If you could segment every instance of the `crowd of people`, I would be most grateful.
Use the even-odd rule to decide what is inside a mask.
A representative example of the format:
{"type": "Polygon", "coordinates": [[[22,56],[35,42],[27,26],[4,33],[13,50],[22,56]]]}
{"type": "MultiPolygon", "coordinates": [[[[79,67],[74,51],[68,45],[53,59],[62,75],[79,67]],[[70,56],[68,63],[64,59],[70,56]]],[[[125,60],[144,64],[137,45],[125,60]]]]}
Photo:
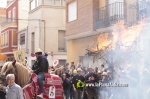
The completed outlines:
{"type": "Polygon", "coordinates": [[[113,80],[112,70],[107,68],[102,64],[100,68],[96,67],[94,69],[91,67],[86,68],[86,67],[80,65],[75,67],[74,62],[73,63],[72,61],[70,66],[69,63],[65,63],[67,64],[63,66],[58,66],[54,68],[53,67],[49,68],[49,73],[55,74],[62,78],[62,82],[64,91],[64,95],[65,99],[106,99],[110,97],[111,97],[111,92],[109,92],[105,86],[101,87],[100,85],[98,86],[94,85],[97,84],[104,83],[108,83],[113,80]],[[92,86],[87,86],[87,84],[91,85],[92,86]]]}
{"type": "MultiPolygon", "coordinates": [[[[115,71],[111,68],[106,68],[103,63],[101,66],[93,68],[94,67],[90,67],[80,66],[82,65],[75,66],[74,62],[71,62],[71,64],[67,63],[63,66],[59,66],[59,65],[54,67],[50,67],[48,63],[47,58],[43,55],[42,54],[42,50],[38,49],[35,53],[36,59],[37,57],[36,61],[32,67],[31,72],[32,73],[36,73],[37,75],[37,79],[39,86],[40,90],[40,94],[39,94],[36,96],[43,97],[43,93],[45,93],[43,87],[43,82],[45,78],[44,76],[44,72],[58,75],[62,80],[63,90],[64,95],[64,99],[111,99],[112,95],[112,90],[108,87],[100,85],[100,84],[104,83],[108,83],[113,81],[118,77],[115,75],[115,71]],[[97,85],[98,83],[98,87],[97,85]]],[[[20,86],[15,83],[15,76],[12,74],[8,75],[6,78],[8,86],[6,88],[1,85],[3,84],[0,84],[0,89],[2,89],[5,91],[0,91],[1,96],[4,96],[3,98],[0,97],[0,99],[4,99],[5,99],[5,95],[6,93],[6,99],[19,99],[23,99],[23,96],[22,91],[20,86]],[[9,95],[13,94],[14,98],[9,96],[9,95]]],[[[121,99],[119,98],[114,98],[117,99],[121,99]]],[[[128,99],[126,98],[121,98],[124,99],[128,99]]]]}
{"type": "MultiPolygon", "coordinates": [[[[86,85],[87,83],[94,84],[96,81],[98,84],[99,80],[101,82],[107,82],[111,80],[112,79],[111,72],[111,71],[106,69],[103,64],[102,66],[101,64],[101,70],[98,70],[100,69],[96,67],[95,70],[90,67],[88,68],[83,67],[79,66],[77,68],[74,64],[74,62],[72,62],[70,67],[68,62],[65,66],[58,66],[54,68],[52,67],[50,67],[48,72],[51,74],[55,74],[62,78],[62,83],[64,92],[64,99],[107,99],[105,98],[109,96],[108,95],[106,92],[105,94],[106,88],[99,89],[99,87],[91,86],[93,87],[87,86],[86,85]],[[100,95],[101,97],[101,98],[99,97],[100,95]],[[102,92],[103,91],[105,92],[102,92]]],[[[21,87],[17,84],[15,82],[15,75],[13,74],[9,74],[6,76],[7,86],[8,87],[2,86],[2,80],[0,80],[0,99],[23,99],[23,93],[21,87]]],[[[43,81],[43,78],[41,76],[42,75],[39,70],[38,73],[37,72],[35,68],[34,68],[32,72],[36,72],[37,74],[37,76],[40,72],[39,78],[40,76],[42,79],[41,81],[43,81]]],[[[43,88],[42,90],[41,88],[41,93],[44,92],[43,88]]],[[[37,64],[36,62],[35,64],[37,64]]]]}

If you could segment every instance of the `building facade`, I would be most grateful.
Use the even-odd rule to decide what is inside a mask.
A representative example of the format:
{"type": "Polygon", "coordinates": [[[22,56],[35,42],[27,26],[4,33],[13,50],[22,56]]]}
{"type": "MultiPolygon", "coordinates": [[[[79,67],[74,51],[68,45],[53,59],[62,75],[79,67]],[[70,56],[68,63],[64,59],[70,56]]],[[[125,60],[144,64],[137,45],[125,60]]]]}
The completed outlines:
{"type": "MultiPolygon", "coordinates": [[[[6,9],[4,8],[0,8],[0,25],[4,20],[5,22],[6,16],[6,9]]],[[[0,65],[1,67],[3,63],[6,59],[6,56],[2,54],[1,53],[1,45],[0,48],[0,65]]],[[[1,31],[0,33],[0,46],[1,44],[1,31]]],[[[0,26],[0,32],[1,30],[1,24],[0,26]]]]}
{"type": "MultiPolygon", "coordinates": [[[[5,21],[6,18],[6,9],[5,8],[0,8],[0,24],[5,21]]],[[[0,31],[1,31],[1,25],[0,25],[0,31]]],[[[1,46],[0,46],[0,49],[1,49],[1,46]]],[[[2,51],[0,50],[0,52],[2,51]]],[[[0,43],[1,43],[1,40],[0,43]]],[[[0,34],[0,35],[2,35],[0,34]]],[[[0,36],[0,37],[2,37],[0,36]]],[[[1,39],[1,38],[0,39],[1,39]]]]}
{"type": "Polygon", "coordinates": [[[86,57],[86,49],[92,45],[92,44],[96,42],[95,39],[96,41],[99,32],[95,31],[96,23],[96,17],[98,17],[96,11],[99,7],[100,6],[105,6],[105,0],[101,0],[102,2],[101,4],[99,0],[88,0],[84,1],[76,0],[67,0],[66,15],[67,13],[66,24],[66,31],[67,49],[67,59],[69,63],[73,61],[75,62],[75,65],[77,65],[77,63],[82,61],[82,62],[84,61],[79,58],[84,57],[88,58],[86,60],[87,65],[88,65],[92,64],[89,58],[90,57],[86,57]]]}
{"type": "Polygon", "coordinates": [[[48,57],[49,65],[52,66],[54,60],[59,60],[60,65],[61,64],[65,64],[67,58],[66,55],[66,51],[65,32],[65,17],[65,0],[49,0],[51,1],[43,0],[30,0],[30,7],[29,16],[28,35],[28,51],[29,49],[28,58],[29,64],[32,65],[35,59],[34,54],[36,48],[39,48],[43,50],[43,52],[47,52],[49,53],[48,57]]]}
{"type": "Polygon", "coordinates": [[[27,39],[28,33],[28,23],[29,19],[28,21],[29,15],[28,17],[29,13],[29,0],[20,0],[22,1],[19,0],[18,3],[19,4],[18,7],[19,8],[18,11],[18,20],[19,18],[18,23],[18,33],[17,31],[18,35],[18,48],[22,50],[24,50],[25,54],[25,57],[29,56],[28,55],[28,37],[27,39]]]}
{"type": "MultiPolygon", "coordinates": [[[[10,61],[14,60],[13,50],[15,50],[19,48],[20,47],[20,43],[18,43],[18,40],[20,37],[20,35],[18,39],[18,34],[18,33],[24,29],[26,29],[28,24],[28,18],[29,0],[24,1],[16,0],[8,0],[7,3],[6,12],[6,16],[5,23],[4,21],[1,25],[2,27],[1,31],[1,35],[2,39],[1,38],[2,43],[1,44],[2,50],[2,54],[8,55],[7,56],[7,60],[10,61]]],[[[26,48],[21,48],[24,49],[26,48]]]]}
{"type": "Polygon", "coordinates": [[[17,0],[13,0],[13,1],[8,2],[8,4],[6,8],[6,18],[5,22],[2,23],[1,26],[2,27],[1,32],[1,39],[2,37],[1,48],[2,54],[8,55],[7,56],[7,60],[10,61],[14,60],[13,49],[16,49],[17,47],[17,39],[18,23],[18,2],[17,0]]]}

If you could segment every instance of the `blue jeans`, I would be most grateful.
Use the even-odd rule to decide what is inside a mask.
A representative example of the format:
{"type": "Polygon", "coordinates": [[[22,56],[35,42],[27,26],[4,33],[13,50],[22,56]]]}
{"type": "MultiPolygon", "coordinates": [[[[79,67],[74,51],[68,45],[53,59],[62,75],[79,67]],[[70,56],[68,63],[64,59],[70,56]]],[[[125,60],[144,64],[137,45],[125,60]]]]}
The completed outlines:
{"type": "Polygon", "coordinates": [[[40,93],[44,93],[44,86],[43,81],[45,78],[44,74],[45,73],[41,72],[37,75],[37,79],[40,90],[39,89],[40,93]]]}

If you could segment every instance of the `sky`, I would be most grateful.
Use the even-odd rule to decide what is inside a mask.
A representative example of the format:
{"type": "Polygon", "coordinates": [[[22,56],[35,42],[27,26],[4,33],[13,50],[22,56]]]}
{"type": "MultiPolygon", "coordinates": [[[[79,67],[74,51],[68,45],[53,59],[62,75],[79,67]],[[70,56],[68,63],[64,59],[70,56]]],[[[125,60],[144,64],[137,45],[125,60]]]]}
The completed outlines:
{"type": "Polygon", "coordinates": [[[5,8],[6,6],[6,1],[8,0],[0,0],[0,7],[1,7],[5,8]]]}

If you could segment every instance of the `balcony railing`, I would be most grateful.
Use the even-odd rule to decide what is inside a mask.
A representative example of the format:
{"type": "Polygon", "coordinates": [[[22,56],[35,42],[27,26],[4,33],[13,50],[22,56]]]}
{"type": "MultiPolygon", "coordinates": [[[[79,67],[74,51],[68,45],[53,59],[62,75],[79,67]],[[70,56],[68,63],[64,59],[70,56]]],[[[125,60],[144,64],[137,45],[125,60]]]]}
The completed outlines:
{"type": "Polygon", "coordinates": [[[144,19],[145,18],[150,19],[150,12],[149,14],[150,8],[150,1],[143,1],[145,2],[141,1],[143,2],[136,2],[133,4],[127,5],[126,3],[122,2],[116,2],[104,7],[98,9],[98,18],[96,22],[96,28],[99,29],[103,28],[108,27],[116,23],[121,20],[124,20],[126,23],[126,25],[130,26],[138,24],[138,22],[144,19]]]}
{"type": "Polygon", "coordinates": [[[10,19],[6,19],[5,21],[1,23],[2,28],[3,27],[7,25],[11,25],[9,26],[14,25],[12,26],[16,25],[17,25],[16,20],[10,19]]]}
{"type": "Polygon", "coordinates": [[[66,0],[44,0],[44,5],[48,5],[57,6],[65,6],[66,0]]]}
{"type": "Polygon", "coordinates": [[[98,9],[98,20],[96,22],[96,27],[98,28],[102,28],[111,26],[111,25],[116,23],[120,20],[121,20],[125,19],[126,15],[125,17],[125,3],[123,2],[114,2],[116,3],[109,4],[109,5],[98,9]]]}

